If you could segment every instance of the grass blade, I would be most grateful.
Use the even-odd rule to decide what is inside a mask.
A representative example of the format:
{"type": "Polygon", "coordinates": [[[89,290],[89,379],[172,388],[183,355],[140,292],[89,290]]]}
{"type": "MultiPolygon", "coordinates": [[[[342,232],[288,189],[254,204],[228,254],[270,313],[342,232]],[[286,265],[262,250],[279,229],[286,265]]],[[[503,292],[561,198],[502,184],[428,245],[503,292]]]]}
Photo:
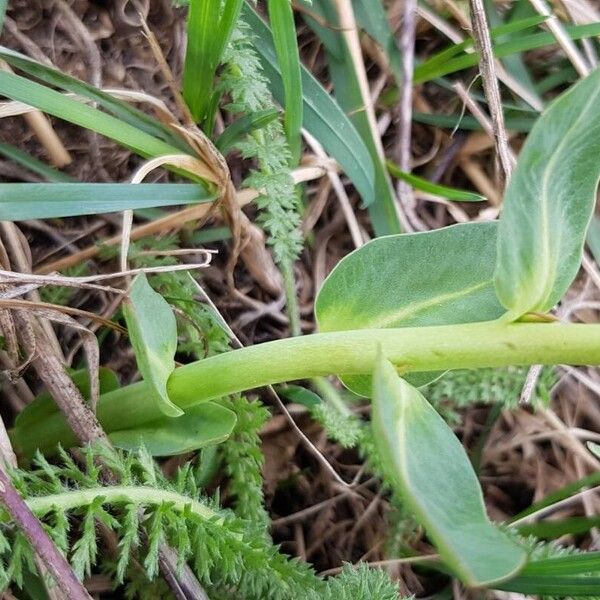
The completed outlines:
{"type": "MultiPolygon", "coordinates": [[[[364,204],[368,205],[375,200],[373,162],[365,144],[351,122],[337,103],[329,95],[320,84],[305,68],[301,66],[304,109],[303,125],[311,134],[317,138],[329,155],[337,161],[350,179],[361,196],[364,204]]],[[[258,14],[247,3],[243,8],[243,17],[255,34],[254,45],[261,58],[263,69],[270,83],[272,93],[280,104],[285,100],[282,80],[277,61],[270,29],[258,14]]]]}
{"type": "Polygon", "coordinates": [[[293,12],[290,0],[268,0],[268,9],[272,34],[284,91],[284,127],[291,154],[291,166],[297,165],[300,159],[301,151],[301,130],[303,119],[303,108],[302,85],[299,53],[293,12]]]}
{"type": "Polygon", "coordinates": [[[103,135],[133,150],[144,157],[153,157],[171,154],[180,154],[181,150],[131,125],[92,107],[64,95],[54,90],[15,74],[0,70],[0,93],[8,98],[22,102],[49,114],[103,135]]]}
{"type": "Polygon", "coordinates": [[[600,177],[600,68],[559,97],[540,117],[526,141],[504,197],[504,207],[500,220],[498,236],[498,258],[495,275],[495,283],[498,297],[509,312],[509,318],[517,319],[528,312],[547,312],[561,299],[579,270],[586,233],[594,208],[597,188],[600,177]]]}
{"type": "Polygon", "coordinates": [[[393,364],[380,355],[373,376],[372,424],[375,442],[388,480],[412,510],[435,544],[443,560],[462,581],[470,586],[489,586],[513,576],[524,566],[527,553],[490,522],[486,513],[481,488],[465,450],[450,428],[418,390],[399,377],[393,364]]]}
{"type": "Polygon", "coordinates": [[[531,576],[520,576],[496,586],[496,589],[527,594],[549,596],[562,598],[597,597],[600,586],[600,577],[574,576],[575,577],[531,576]]]}
{"type": "MultiPolygon", "coordinates": [[[[370,154],[374,166],[375,176],[375,202],[368,207],[372,224],[376,234],[381,235],[400,233],[401,229],[397,214],[395,194],[388,174],[380,154],[378,132],[373,130],[367,113],[364,109],[365,102],[347,43],[342,34],[318,23],[312,18],[305,16],[305,21],[318,36],[326,48],[329,72],[334,86],[335,97],[341,107],[349,117],[361,136],[370,154]]],[[[338,23],[338,14],[333,4],[319,0],[314,0],[311,5],[311,11],[319,15],[328,23],[338,23]]]]}
{"type": "Polygon", "coordinates": [[[18,164],[48,181],[55,182],[60,182],[67,183],[76,181],[73,177],[54,168],[49,166],[45,163],[36,159],[17,147],[10,144],[0,143],[0,154],[8,158],[18,164]]]}
{"type": "Polygon", "coordinates": [[[393,177],[405,181],[418,190],[448,199],[457,201],[474,202],[486,201],[485,197],[479,194],[430,182],[416,175],[402,171],[396,164],[388,160],[386,163],[388,170],[393,177]]]}
{"type": "Polygon", "coordinates": [[[132,209],[210,202],[215,198],[203,186],[194,184],[144,184],[62,183],[46,184],[8,183],[0,185],[0,220],[20,221],[20,220],[65,217],[116,212],[132,209]]]}
{"type": "Polygon", "coordinates": [[[191,153],[190,149],[183,140],[165,125],[136,108],[89,84],[51,67],[47,66],[13,50],[0,46],[0,57],[12,66],[45,83],[66,91],[76,94],[95,102],[113,116],[133,126],[178,148],[184,152],[191,153]]]}
{"type": "MultiPolygon", "coordinates": [[[[429,60],[415,68],[414,79],[415,83],[422,83],[477,65],[479,58],[477,52],[457,57],[429,68],[429,60]]],[[[553,34],[546,32],[541,32],[494,45],[494,57],[501,58],[522,52],[557,44],[553,34]]],[[[569,26],[565,28],[573,40],[583,39],[600,35],[600,23],[592,23],[584,25],[569,26]]]]}
{"type": "Polygon", "coordinates": [[[233,30],[244,0],[226,0],[221,7],[221,0],[191,0],[189,4],[188,23],[188,41],[185,60],[183,79],[183,94],[193,116],[198,123],[211,122],[211,107],[215,108],[214,95],[214,76],[221,59],[224,50],[233,30]]]}

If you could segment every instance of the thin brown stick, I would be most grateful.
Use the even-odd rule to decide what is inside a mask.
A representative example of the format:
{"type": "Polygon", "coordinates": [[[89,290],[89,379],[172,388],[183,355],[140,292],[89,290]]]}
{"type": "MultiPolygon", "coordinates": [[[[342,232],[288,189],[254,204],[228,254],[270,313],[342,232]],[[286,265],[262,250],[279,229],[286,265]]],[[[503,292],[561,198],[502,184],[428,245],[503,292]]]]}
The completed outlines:
{"type": "Polygon", "coordinates": [[[91,596],[87,592],[82,583],[78,581],[69,564],[50,538],[40,522],[32,512],[13,486],[3,469],[0,469],[0,500],[5,507],[12,520],[27,538],[60,588],[70,600],[91,600],[91,596]]]}
{"type": "MultiPolygon", "coordinates": [[[[411,168],[412,111],[413,91],[414,54],[417,0],[405,0],[403,4],[402,24],[400,34],[400,49],[402,53],[402,82],[398,112],[398,123],[399,133],[396,148],[396,156],[400,169],[405,172],[410,172],[411,168]]],[[[410,212],[414,212],[414,205],[415,201],[412,192],[412,187],[407,182],[400,180],[397,185],[398,197],[399,202],[410,212]]]]}
{"type": "Polygon", "coordinates": [[[541,15],[548,17],[546,25],[557,41],[580,76],[587,76],[590,72],[590,68],[571,39],[558,18],[552,11],[545,0],[529,0],[534,9],[541,15]]]}
{"type": "Polygon", "coordinates": [[[514,164],[511,157],[505,125],[500,93],[495,67],[491,41],[483,0],[470,0],[472,25],[475,42],[480,56],[479,64],[485,93],[491,115],[497,151],[506,181],[510,178],[514,164]]]}

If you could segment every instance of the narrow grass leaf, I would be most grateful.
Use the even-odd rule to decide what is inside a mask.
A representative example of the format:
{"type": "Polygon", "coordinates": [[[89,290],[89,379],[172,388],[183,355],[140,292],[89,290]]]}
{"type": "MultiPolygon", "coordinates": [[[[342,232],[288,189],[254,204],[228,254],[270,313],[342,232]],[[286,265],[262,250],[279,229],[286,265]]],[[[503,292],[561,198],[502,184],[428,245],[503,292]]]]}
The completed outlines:
{"type": "MultiPolygon", "coordinates": [[[[301,68],[304,109],[303,110],[303,127],[321,143],[328,154],[338,162],[358,191],[365,205],[371,204],[375,198],[373,161],[365,144],[353,125],[341,108],[305,67],[301,68]]],[[[281,73],[278,67],[271,31],[265,22],[247,3],[243,8],[243,17],[255,34],[254,45],[261,58],[261,62],[274,96],[281,105],[284,101],[284,91],[281,73]]]]}
{"type": "Polygon", "coordinates": [[[188,23],[187,27],[188,39],[185,60],[183,79],[183,95],[195,120],[200,124],[207,119],[211,122],[211,113],[216,105],[214,100],[216,92],[214,88],[214,77],[227,43],[230,37],[242,7],[243,0],[225,0],[223,4],[220,0],[191,0],[189,4],[188,23]]]}
{"type": "Polygon", "coordinates": [[[75,178],[54,168],[39,160],[13,145],[5,143],[0,143],[0,154],[35,174],[50,182],[76,182],[75,178]]]}
{"type": "Polygon", "coordinates": [[[566,535],[580,535],[589,532],[592,528],[600,526],[600,516],[594,517],[573,517],[556,521],[544,521],[517,525],[516,527],[520,535],[525,536],[533,536],[539,539],[557,539],[566,535]]]}
{"type": "MultiPolygon", "coordinates": [[[[482,130],[481,124],[472,116],[460,114],[445,114],[425,113],[416,111],[412,115],[413,121],[438,127],[450,129],[473,130],[482,130]]],[[[505,120],[507,128],[514,131],[523,132],[529,132],[533,127],[537,118],[537,114],[532,117],[524,117],[507,116],[505,120]]]]}
{"type": "Polygon", "coordinates": [[[485,196],[475,193],[434,183],[413,174],[402,171],[396,164],[388,160],[386,163],[388,170],[393,177],[407,182],[414,188],[427,193],[451,200],[470,202],[480,202],[486,200],[485,196]]]}
{"type": "Polygon", "coordinates": [[[401,85],[402,79],[402,56],[397,44],[388,19],[383,2],[380,0],[373,0],[370,2],[364,2],[364,0],[352,0],[352,4],[357,22],[366,32],[381,48],[390,64],[390,67],[398,85],[401,85]]]}
{"type": "MultiPolygon", "coordinates": [[[[477,65],[479,60],[477,53],[463,55],[441,63],[436,59],[437,64],[430,68],[428,60],[415,68],[414,77],[415,83],[424,83],[445,75],[457,72],[477,65]]],[[[496,58],[501,58],[522,52],[555,45],[557,40],[551,33],[543,32],[528,35],[506,42],[495,44],[493,51],[496,58]]],[[[592,23],[584,25],[570,26],[565,27],[571,39],[575,41],[600,35],[600,23],[592,23]]]]}
{"type": "Polygon", "coordinates": [[[302,85],[299,52],[291,0],[268,0],[268,10],[273,40],[284,90],[284,127],[291,154],[291,166],[297,165],[300,159],[301,149],[301,130],[303,119],[303,108],[302,85]]]}
{"type": "Polygon", "coordinates": [[[464,583],[470,586],[489,586],[514,576],[525,566],[526,552],[488,520],[480,486],[465,450],[451,429],[418,390],[399,377],[393,365],[381,355],[376,365],[373,381],[372,424],[375,443],[389,481],[414,513],[433,541],[443,560],[464,583]]]}
{"type": "Polygon", "coordinates": [[[144,157],[153,157],[172,154],[182,154],[180,149],[141,130],[123,121],[54,90],[15,74],[0,70],[0,93],[8,98],[25,103],[43,112],[101,134],[133,150],[144,157]]]}
{"type": "Polygon", "coordinates": [[[140,274],[134,279],[129,296],[123,305],[123,309],[131,342],[135,353],[138,368],[145,382],[149,384],[155,403],[162,413],[170,417],[179,417],[185,413],[169,399],[167,387],[168,380],[175,367],[174,357],[177,347],[177,328],[174,314],[170,306],[162,296],[153,290],[144,274],[140,274]]]}
{"type": "MultiPolygon", "coordinates": [[[[322,25],[305,14],[304,19],[325,46],[329,73],[333,84],[335,97],[341,107],[349,117],[367,147],[374,166],[375,184],[375,201],[368,206],[370,219],[377,236],[400,233],[401,228],[397,214],[395,194],[388,174],[379,152],[378,144],[379,132],[372,129],[371,124],[364,107],[365,103],[349,49],[341,32],[322,25]]],[[[320,16],[328,23],[337,24],[339,19],[334,4],[323,0],[313,0],[310,4],[310,11],[320,16]]],[[[308,1],[303,3],[308,7],[308,1]]]]}
{"type": "MultiPolygon", "coordinates": [[[[414,75],[416,79],[426,78],[431,79],[430,75],[440,68],[443,70],[450,60],[455,58],[462,53],[474,46],[474,39],[470,36],[461,42],[453,44],[441,51],[435,54],[419,65],[415,69],[414,75]]],[[[515,33],[538,26],[547,20],[546,16],[538,15],[524,19],[490,28],[490,36],[494,41],[508,34],[515,33]]]]}
{"type": "Polygon", "coordinates": [[[182,416],[175,418],[165,417],[137,428],[114,431],[109,434],[110,441],[117,447],[129,451],[136,451],[143,447],[154,456],[172,456],[195,451],[206,446],[220,443],[226,440],[232,432],[237,420],[236,414],[227,408],[211,402],[207,402],[188,409],[182,416]]]}
{"type": "Polygon", "coordinates": [[[67,217],[115,212],[132,209],[210,202],[216,197],[207,191],[205,187],[195,184],[121,184],[57,183],[41,184],[19,183],[0,183],[0,219],[13,221],[48,218],[67,217]]]}
{"type": "MultiPolygon", "coordinates": [[[[468,223],[424,233],[404,234],[376,239],[342,259],[330,274],[319,291],[315,305],[315,314],[320,332],[341,331],[350,329],[445,325],[497,319],[504,311],[496,297],[493,282],[493,274],[496,252],[496,223],[468,223]]],[[[345,384],[358,394],[367,395],[371,392],[370,376],[353,376],[343,378],[345,384]]],[[[423,385],[438,375],[426,373],[410,381],[423,385]]]]}
{"type": "Polygon", "coordinates": [[[506,192],[498,232],[498,260],[495,275],[495,284],[499,299],[508,310],[508,318],[516,319],[528,312],[547,312],[561,299],[579,270],[587,229],[593,212],[600,173],[600,68],[559,97],[540,117],[526,141],[506,192]]]}
{"type": "MultiPolygon", "coordinates": [[[[503,15],[498,6],[491,0],[485,0],[485,6],[489,23],[492,27],[506,24],[510,25],[531,18],[541,17],[536,12],[530,2],[520,3],[514,3],[512,9],[507,15],[503,15]]],[[[519,52],[505,57],[502,62],[506,70],[542,107],[544,102],[536,89],[535,84],[529,70],[524,61],[523,57],[519,52]]],[[[515,31],[498,37],[494,38],[500,42],[516,38],[515,31]]]]}
{"type": "Polygon", "coordinates": [[[600,574],[600,552],[585,552],[556,557],[540,560],[530,562],[520,575],[527,576],[536,574],[557,576],[562,575],[575,575],[595,573],[600,574]]]}
{"type": "Polygon", "coordinates": [[[231,151],[238,142],[243,140],[246,135],[254,131],[259,130],[278,118],[280,112],[276,109],[265,109],[267,110],[258,111],[244,116],[238,119],[226,128],[220,136],[215,140],[215,145],[220,152],[224,155],[231,151]]]}
{"type": "Polygon", "coordinates": [[[13,50],[0,46],[0,57],[12,66],[45,83],[63,90],[68,91],[95,102],[113,116],[148,134],[158,138],[178,148],[184,152],[191,153],[190,149],[183,139],[158,120],[148,115],[126,102],[118,99],[88,83],[73,77],[54,68],[43,64],[13,50]]]}
{"type": "Polygon", "coordinates": [[[596,576],[550,576],[532,575],[530,576],[519,576],[495,586],[496,589],[530,595],[541,596],[547,596],[559,598],[575,598],[590,597],[597,598],[600,587],[600,577],[596,576]]]}

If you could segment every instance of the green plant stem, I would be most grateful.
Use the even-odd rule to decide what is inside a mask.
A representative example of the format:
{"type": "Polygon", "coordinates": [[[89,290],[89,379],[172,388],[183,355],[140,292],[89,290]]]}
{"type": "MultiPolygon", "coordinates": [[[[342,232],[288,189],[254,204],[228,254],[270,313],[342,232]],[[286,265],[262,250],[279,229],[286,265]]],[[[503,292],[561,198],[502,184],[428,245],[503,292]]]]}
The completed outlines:
{"type": "MultiPolygon", "coordinates": [[[[339,375],[368,374],[372,372],[378,348],[397,368],[399,373],[539,364],[577,364],[600,365],[600,325],[543,323],[519,323],[505,324],[496,321],[463,325],[390,329],[367,329],[309,335],[270,342],[225,353],[192,363],[175,370],[168,382],[168,393],[173,402],[184,409],[218,397],[271,384],[334,374],[339,375]]],[[[145,383],[141,382],[102,395],[98,404],[98,417],[107,432],[134,427],[161,418],[145,383]]],[[[38,447],[42,450],[52,449],[57,443],[70,444],[74,441],[61,415],[57,413],[49,416],[37,426],[28,426],[26,431],[12,431],[13,441],[20,453],[29,455],[38,447]]]]}
{"type": "Polygon", "coordinates": [[[288,260],[280,265],[283,280],[286,299],[286,311],[288,315],[290,327],[290,333],[292,337],[302,336],[301,328],[300,313],[297,299],[294,273],[292,260],[288,260]]]}
{"type": "Polygon", "coordinates": [[[92,504],[97,498],[102,497],[105,504],[134,504],[142,506],[157,505],[168,503],[175,509],[183,512],[186,508],[199,517],[205,520],[214,519],[218,517],[217,513],[205,505],[186,496],[170,491],[147,486],[110,486],[93,488],[77,490],[26,499],[26,503],[31,511],[39,517],[44,515],[57,508],[65,512],[92,504]]]}

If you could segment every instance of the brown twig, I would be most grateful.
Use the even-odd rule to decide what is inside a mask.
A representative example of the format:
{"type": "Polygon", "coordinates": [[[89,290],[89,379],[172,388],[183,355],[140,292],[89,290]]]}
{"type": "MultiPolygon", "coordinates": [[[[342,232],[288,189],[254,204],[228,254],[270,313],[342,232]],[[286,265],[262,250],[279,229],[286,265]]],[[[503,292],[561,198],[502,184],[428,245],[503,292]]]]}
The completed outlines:
{"type": "Polygon", "coordinates": [[[471,12],[471,19],[475,43],[480,56],[480,72],[482,76],[484,89],[488,103],[493,125],[493,130],[497,151],[506,181],[510,178],[514,164],[511,157],[505,125],[500,92],[495,67],[491,41],[483,0],[470,0],[471,12]]]}
{"type": "Polygon", "coordinates": [[[70,600],[92,600],[90,596],[82,584],[76,577],[67,561],[54,544],[39,521],[16,491],[4,470],[0,468],[0,500],[13,520],[29,541],[60,588],[70,600]]]}
{"type": "MultiPolygon", "coordinates": [[[[396,149],[396,156],[399,168],[405,172],[410,172],[411,168],[412,113],[414,57],[417,0],[405,0],[403,6],[402,23],[399,44],[402,55],[402,83],[398,111],[398,127],[399,131],[396,149]]],[[[411,185],[401,180],[397,183],[398,198],[401,203],[414,209],[414,200],[411,185]]]]}

